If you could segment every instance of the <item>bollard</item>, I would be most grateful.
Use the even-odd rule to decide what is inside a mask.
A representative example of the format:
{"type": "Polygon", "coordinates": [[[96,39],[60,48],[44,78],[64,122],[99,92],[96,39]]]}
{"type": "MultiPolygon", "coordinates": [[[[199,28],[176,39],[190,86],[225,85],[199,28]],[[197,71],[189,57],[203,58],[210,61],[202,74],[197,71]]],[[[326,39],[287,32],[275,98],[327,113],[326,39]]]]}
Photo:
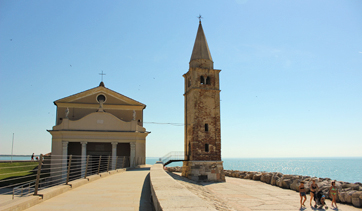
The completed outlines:
{"type": "Polygon", "coordinates": [[[107,169],[107,173],[109,171],[109,167],[110,159],[110,155],[108,158],[107,169]]]}
{"type": "Polygon", "coordinates": [[[101,160],[102,156],[100,154],[99,161],[98,170],[97,174],[99,174],[100,170],[101,160]]]}
{"type": "Polygon", "coordinates": [[[84,179],[86,179],[88,167],[89,159],[89,155],[87,156],[86,165],[85,174],[84,179]]]}
{"type": "Polygon", "coordinates": [[[40,156],[37,172],[36,182],[35,184],[34,195],[37,195],[38,194],[38,190],[40,177],[41,170],[43,158],[43,154],[40,155],[40,156]]]}
{"type": "Polygon", "coordinates": [[[69,156],[68,169],[67,174],[66,185],[68,185],[70,172],[71,163],[72,159],[72,155],[69,156]]]}
{"type": "Polygon", "coordinates": [[[114,171],[115,169],[116,171],[117,167],[118,155],[117,157],[116,155],[115,167],[114,171]]]}

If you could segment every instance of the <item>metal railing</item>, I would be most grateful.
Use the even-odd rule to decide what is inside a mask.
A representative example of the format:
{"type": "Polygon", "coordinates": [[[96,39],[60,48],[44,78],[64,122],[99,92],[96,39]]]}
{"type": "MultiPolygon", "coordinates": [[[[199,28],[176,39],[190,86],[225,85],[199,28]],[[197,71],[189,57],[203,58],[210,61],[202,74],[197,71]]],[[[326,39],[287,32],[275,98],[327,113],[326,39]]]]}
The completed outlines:
{"type": "Polygon", "coordinates": [[[183,151],[172,151],[170,152],[164,156],[160,158],[160,160],[164,165],[165,166],[170,163],[173,162],[182,161],[186,161],[185,156],[183,151]]]}
{"type": "Polygon", "coordinates": [[[95,156],[69,155],[65,157],[58,155],[45,156],[41,155],[37,162],[32,162],[31,170],[21,170],[25,168],[29,168],[29,164],[21,164],[16,166],[4,167],[0,167],[0,177],[4,178],[0,180],[0,207],[4,203],[17,198],[32,195],[38,195],[38,192],[44,189],[63,184],[67,185],[74,180],[84,178],[112,170],[145,164],[145,158],[141,157],[137,157],[131,160],[129,156],[111,156],[107,155],[95,156]],[[20,174],[27,174],[24,176],[15,176],[20,174]],[[18,171],[15,169],[21,169],[18,171]]]}

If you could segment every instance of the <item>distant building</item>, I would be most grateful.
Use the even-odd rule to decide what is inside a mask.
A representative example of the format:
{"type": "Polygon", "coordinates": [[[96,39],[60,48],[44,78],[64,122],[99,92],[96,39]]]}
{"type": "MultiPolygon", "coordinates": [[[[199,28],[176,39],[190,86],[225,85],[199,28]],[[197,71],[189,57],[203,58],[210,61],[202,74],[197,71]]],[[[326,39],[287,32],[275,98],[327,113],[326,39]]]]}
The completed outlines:
{"type": "MultiPolygon", "coordinates": [[[[52,134],[52,165],[59,162],[60,158],[65,158],[69,155],[80,157],[83,164],[87,155],[91,155],[94,159],[100,156],[111,156],[112,160],[112,164],[111,168],[115,169],[115,161],[117,156],[125,159],[125,165],[133,167],[140,164],[145,164],[145,158],[146,136],[149,134],[143,126],[143,110],[147,106],[105,87],[102,81],[99,86],[55,101],[54,103],[57,107],[56,112],[56,124],[52,129],[47,131],[52,134]]],[[[67,163],[63,160],[61,166],[66,167],[67,163]]],[[[84,171],[84,166],[82,166],[82,174],[84,171]]]]}
{"type": "Polygon", "coordinates": [[[189,71],[182,76],[185,78],[185,92],[184,96],[185,102],[185,139],[184,144],[185,160],[183,164],[182,176],[198,181],[225,181],[225,176],[223,170],[223,163],[221,160],[221,139],[220,116],[220,105],[219,70],[213,68],[213,62],[200,20],[192,55],[189,64],[189,71]]]}

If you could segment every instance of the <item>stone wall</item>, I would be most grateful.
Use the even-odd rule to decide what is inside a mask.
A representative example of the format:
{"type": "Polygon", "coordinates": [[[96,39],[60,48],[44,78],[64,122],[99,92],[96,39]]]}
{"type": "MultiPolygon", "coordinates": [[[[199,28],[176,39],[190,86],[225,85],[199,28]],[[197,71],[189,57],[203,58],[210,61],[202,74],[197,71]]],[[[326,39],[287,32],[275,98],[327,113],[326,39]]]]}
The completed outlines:
{"type": "MultiPolygon", "coordinates": [[[[314,178],[309,176],[291,175],[285,175],[281,173],[277,172],[258,172],[242,171],[224,170],[225,176],[226,176],[244,179],[249,179],[259,181],[276,186],[286,189],[290,189],[299,192],[299,186],[301,181],[304,181],[307,193],[311,192],[309,188],[312,182],[312,179],[316,179],[316,182],[319,188],[328,199],[329,197],[329,189],[333,180],[329,178],[314,178]]],[[[362,207],[362,184],[358,182],[359,183],[351,183],[340,181],[336,181],[336,187],[338,188],[338,192],[337,202],[340,203],[350,204],[356,207],[362,207]]],[[[179,167],[167,167],[167,170],[171,172],[181,172],[183,168],[179,167]]]]}

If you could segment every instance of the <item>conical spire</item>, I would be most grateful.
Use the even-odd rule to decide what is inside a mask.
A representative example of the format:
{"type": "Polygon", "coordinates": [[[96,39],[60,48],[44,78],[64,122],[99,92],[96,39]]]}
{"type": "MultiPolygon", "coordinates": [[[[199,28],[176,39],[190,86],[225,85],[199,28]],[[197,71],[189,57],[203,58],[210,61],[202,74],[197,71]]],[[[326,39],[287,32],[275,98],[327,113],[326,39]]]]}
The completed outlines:
{"type": "Polygon", "coordinates": [[[199,21],[199,25],[194,45],[190,61],[190,67],[200,67],[213,69],[213,63],[211,55],[202,26],[201,21],[199,21]]]}

